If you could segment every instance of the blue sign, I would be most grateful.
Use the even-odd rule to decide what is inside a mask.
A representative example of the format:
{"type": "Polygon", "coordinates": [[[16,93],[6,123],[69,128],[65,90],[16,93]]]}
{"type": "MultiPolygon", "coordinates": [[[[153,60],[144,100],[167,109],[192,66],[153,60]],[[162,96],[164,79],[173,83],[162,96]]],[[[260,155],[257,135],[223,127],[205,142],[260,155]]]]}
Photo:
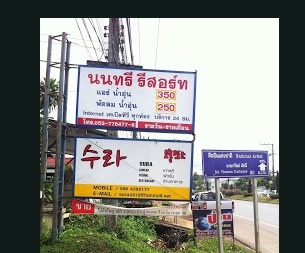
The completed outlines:
{"type": "Polygon", "coordinates": [[[268,177],[269,172],[268,161],[268,151],[253,151],[231,150],[202,150],[202,159],[203,177],[208,178],[226,178],[257,177],[268,177]]]}
{"type": "MultiPolygon", "coordinates": [[[[216,210],[212,210],[192,209],[193,219],[193,223],[195,238],[206,237],[215,237],[218,235],[217,220],[217,215],[216,210]]],[[[233,213],[232,209],[221,209],[222,221],[222,234],[225,236],[234,236],[233,217],[233,213]]]]}

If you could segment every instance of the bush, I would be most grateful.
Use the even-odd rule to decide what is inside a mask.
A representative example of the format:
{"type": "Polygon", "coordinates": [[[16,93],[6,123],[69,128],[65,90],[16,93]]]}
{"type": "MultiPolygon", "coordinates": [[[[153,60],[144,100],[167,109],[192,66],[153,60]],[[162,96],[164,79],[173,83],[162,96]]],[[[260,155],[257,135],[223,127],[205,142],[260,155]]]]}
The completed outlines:
{"type": "Polygon", "coordinates": [[[242,195],[242,191],[239,189],[234,189],[230,190],[227,190],[225,195],[228,196],[238,195],[242,195]]]}
{"type": "Polygon", "coordinates": [[[249,196],[253,197],[253,193],[249,193],[247,192],[242,195],[245,197],[251,197],[249,196]]]}
{"type": "Polygon", "coordinates": [[[268,196],[272,199],[279,199],[279,194],[271,194],[268,196]]]}

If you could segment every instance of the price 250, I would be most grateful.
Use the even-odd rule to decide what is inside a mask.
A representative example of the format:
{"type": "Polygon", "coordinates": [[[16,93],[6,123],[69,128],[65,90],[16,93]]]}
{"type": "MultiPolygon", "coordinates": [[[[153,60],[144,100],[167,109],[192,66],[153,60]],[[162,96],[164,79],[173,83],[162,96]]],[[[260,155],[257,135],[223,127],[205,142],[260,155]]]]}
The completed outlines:
{"type": "Polygon", "coordinates": [[[157,102],[156,105],[156,111],[159,112],[175,113],[176,111],[176,103],[171,103],[157,102]]]}

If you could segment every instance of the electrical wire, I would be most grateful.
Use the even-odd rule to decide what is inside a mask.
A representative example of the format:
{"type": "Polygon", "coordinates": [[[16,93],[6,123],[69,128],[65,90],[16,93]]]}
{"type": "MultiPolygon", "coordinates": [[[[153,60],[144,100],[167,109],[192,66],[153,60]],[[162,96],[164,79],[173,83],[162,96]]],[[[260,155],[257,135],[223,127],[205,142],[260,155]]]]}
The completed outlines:
{"type": "Polygon", "coordinates": [[[160,17],[159,19],[158,25],[157,40],[156,50],[155,65],[155,70],[156,68],[157,56],[158,48],[159,34],[160,21],[160,17]]]}
{"type": "Polygon", "coordinates": [[[93,29],[97,37],[100,44],[100,46],[103,52],[103,46],[98,33],[97,32],[95,28],[95,26],[92,19],[89,18],[89,22],[90,22],[93,29]]]}
{"type": "Polygon", "coordinates": [[[76,18],[75,19],[75,20],[77,24],[79,30],[82,38],[83,38],[83,41],[87,50],[87,52],[89,56],[90,60],[92,60],[92,58],[88,48],[85,41],[82,33],[80,27],[76,18]]]}
{"type": "Polygon", "coordinates": [[[94,49],[97,59],[98,61],[98,56],[93,42],[91,37],[87,26],[84,18],[82,18],[83,23],[86,30],[89,38],[90,38],[91,43],[94,49]]]}
{"type": "MultiPolygon", "coordinates": [[[[96,22],[98,27],[98,29],[101,35],[102,34],[104,33],[105,35],[103,28],[104,26],[103,19],[100,19],[96,18],[96,22]],[[100,21],[101,20],[102,25],[101,27],[100,21]]],[[[106,37],[102,36],[102,54],[100,58],[99,57],[99,62],[102,58],[103,56],[106,62],[106,59],[105,58],[107,49],[104,48],[104,46],[106,43],[104,38],[106,37]]]]}
{"type": "Polygon", "coordinates": [[[127,27],[128,33],[128,37],[130,50],[131,62],[132,66],[134,63],[133,55],[132,46],[132,41],[131,34],[130,19],[128,18],[126,18],[127,27]]]}
{"type": "Polygon", "coordinates": [[[139,48],[139,63],[141,66],[141,48],[140,33],[140,21],[138,17],[138,34],[139,42],[138,40],[139,48]]]}

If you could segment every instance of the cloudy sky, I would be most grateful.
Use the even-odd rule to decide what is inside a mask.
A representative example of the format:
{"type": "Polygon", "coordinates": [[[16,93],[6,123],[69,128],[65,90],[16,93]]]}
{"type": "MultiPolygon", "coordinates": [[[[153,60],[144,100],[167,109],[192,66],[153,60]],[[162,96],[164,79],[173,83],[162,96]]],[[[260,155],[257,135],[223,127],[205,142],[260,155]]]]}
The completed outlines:
{"type": "MultiPolygon", "coordinates": [[[[133,64],[140,65],[145,69],[184,71],[197,71],[195,118],[194,171],[202,175],[202,164],[201,149],[234,150],[267,150],[271,155],[271,145],[260,144],[273,144],[275,162],[274,166],[275,171],[279,170],[279,18],[273,18],[139,18],[132,18],[130,23],[131,31],[133,59],[133,64]]],[[[98,24],[96,19],[86,19],[85,23],[81,18],[40,18],[40,78],[45,77],[46,70],[47,48],[48,35],[60,35],[64,32],[68,33],[68,40],[72,42],[71,48],[70,63],[85,65],[87,60],[95,60],[102,59],[104,50],[97,50],[94,45],[101,44],[107,48],[107,38],[102,36],[98,37],[104,26],[108,25],[108,18],[102,18],[98,24]],[[92,29],[90,22],[95,25],[96,30],[92,29]]],[[[68,123],[75,123],[76,94],[77,80],[77,68],[71,68],[69,79],[68,106],[68,123]]],[[[141,138],[155,138],[188,140],[193,138],[187,135],[150,134],[142,132],[141,138]]],[[[52,60],[59,62],[61,42],[53,42],[52,60]]],[[[51,68],[51,76],[59,80],[59,74],[57,68],[51,68]]],[[[269,170],[273,169],[270,158],[269,170]]],[[[127,63],[132,63],[130,57],[127,63]]],[[[129,52],[129,45],[125,50],[129,52]]],[[[54,112],[53,117],[57,117],[54,112]]]]}

